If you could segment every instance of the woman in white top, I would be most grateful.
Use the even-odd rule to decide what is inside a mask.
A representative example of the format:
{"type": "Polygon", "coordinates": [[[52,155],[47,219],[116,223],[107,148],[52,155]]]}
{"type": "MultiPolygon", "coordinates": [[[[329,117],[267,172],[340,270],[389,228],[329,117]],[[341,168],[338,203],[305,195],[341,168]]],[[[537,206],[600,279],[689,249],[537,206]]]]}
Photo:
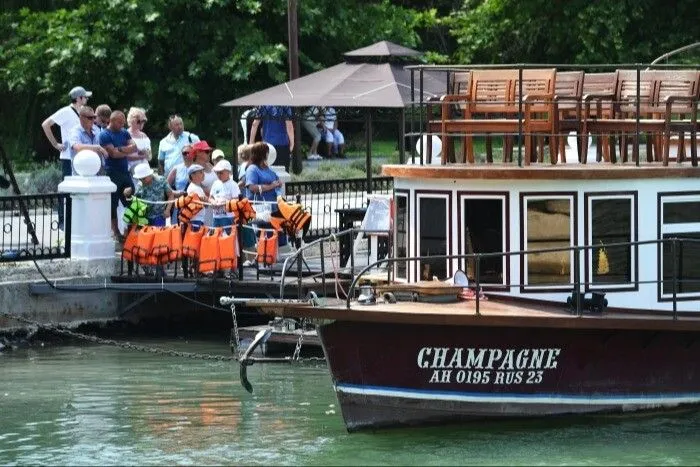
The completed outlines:
{"type": "Polygon", "coordinates": [[[137,154],[142,158],[129,160],[128,165],[129,170],[133,175],[133,168],[140,163],[149,161],[151,157],[151,142],[148,136],[143,132],[143,128],[147,120],[145,111],[143,108],[131,107],[127,115],[128,131],[136,145],[137,149],[137,154]]]}

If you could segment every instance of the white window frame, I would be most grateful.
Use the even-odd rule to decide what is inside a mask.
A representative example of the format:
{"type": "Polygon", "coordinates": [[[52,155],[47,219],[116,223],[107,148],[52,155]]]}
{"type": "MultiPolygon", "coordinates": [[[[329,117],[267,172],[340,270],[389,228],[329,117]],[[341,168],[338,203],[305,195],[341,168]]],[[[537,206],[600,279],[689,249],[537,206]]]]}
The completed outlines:
{"type": "MultiPolygon", "coordinates": [[[[394,219],[394,240],[395,256],[398,260],[398,250],[399,245],[398,240],[398,198],[404,198],[406,202],[406,213],[405,211],[406,221],[405,244],[407,258],[411,257],[410,250],[410,224],[411,218],[410,207],[410,192],[402,191],[396,191],[394,200],[396,212],[395,213],[396,219],[394,219]]],[[[398,261],[394,265],[394,278],[397,280],[408,281],[411,269],[411,262],[405,262],[405,276],[399,276],[398,267],[398,261]]]]}
{"type": "MultiPolygon", "coordinates": [[[[502,253],[504,253],[502,257],[502,283],[480,283],[480,285],[487,286],[508,286],[510,280],[509,275],[509,263],[510,257],[505,253],[509,251],[509,247],[508,243],[510,223],[507,217],[509,197],[507,193],[501,194],[480,194],[460,193],[458,201],[459,211],[459,225],[461,226],[459,234],[460,236],[460,248],[459,255],[468,255],[466,238],[465,234],[466,230],[464,223],[464,216],[466,208],[466,200],[500,200],[502,205],[501,210],[503,231],[502,234],[502,253]]],[[[460,261],[459,267],[466,267],[466,259],[460,261]]]]}
{"type": "MultiPolygon", "coordinates": [[[[446,255],[450,255],[452,250],[451,239],[451,231],[450,227],[451,221],[451,211],[450,207],[451,197],[451,193],[441,193],[417,192],[415,197],[416,203],[415,209],[416,215],[415,225],[416,245],[416,257],[421,256],[421,234],[420,230],[421,222],[421,201],[424,199],[437,199],[444,200],[446,216],[445,215],[446,255]]],[[[415,267],[415,274],[416,280],[421,280],[421,261],[417,260],[415,267]]],[[[452,276],[452,261],[446,259],[446,265],[447,277],[452,276]]]]}
{"type": "MultiPolygon", "coordinates": [[[[669,224],[664,224],[664,211],[667,204],[689,202],[700,202],[700,194],[690,195],[659,194],[659,227],[660,235],[659,239],[663,239],[665,235],[671,234],[700,233],[700,222],[677,223],[669,224]]],[[[661,300],[673,300],[673,293],[664,293],[664,288],[662,283],[663,277],[664,254],[662,243],[659,246],[659,264],[657,269],[659,276],[659,295],[661,300]]],[[[676,293],[676,299],[700,298],[700,292],[676,293]]]]}
{"type": "MultiPolygon", "coordinates": [[[[631,225],[630,236],[627,241],[633,242],[637,237],[637,226],[636,215],[637,211],[636,198],[633,193],[623,194],[587,193],[585,198],[587,201],[585,208],[587,212],[586,241],[585,245],[592,246],[593,226],[593,216],[592,205],[594,200],[603,200],[626,199],[630,201],[630,219],[631,225]]],[[[587,265],[586,278],[589,282],[588,289],[593,290],[601,290],[630,289],[630,287],[636,287],[637,274],[638,268],[637,262],[636,245],[630,248],[630,268],[631,281],[627,283],[601,283],[595,284],[593,281],[593,259],[594,249],[589,249],[586,251],[587,259],[587,265]]]]}

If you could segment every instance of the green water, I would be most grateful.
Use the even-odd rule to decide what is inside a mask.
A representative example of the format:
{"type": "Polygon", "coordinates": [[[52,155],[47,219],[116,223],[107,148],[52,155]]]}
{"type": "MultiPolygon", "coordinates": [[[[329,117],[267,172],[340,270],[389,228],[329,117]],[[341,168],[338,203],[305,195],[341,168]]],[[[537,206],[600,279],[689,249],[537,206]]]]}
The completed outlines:
{"type": "MultiPolygon", "coordinates": [[[[105,346],[69,346],[65,345],[0,353],[0,464],[102,465],[129,464],[268,465],[273,464],[316,465],[443,465],[447,464],[536,465],[584,464],[589,465],[679,465],[700,463],[700,414],[696,412],[625,418],[599,418],[478,424],[460,426],[390,430],[372,433],[349,434],[345,431],[327,370],[324,364],[278,365],[253,365],[248,371],[255,393],[245,393],[238,380],[238,368],[236,363],[207,362],[133,352],[105,346]]],[[[156,343],[181,350],[227,354],[227,343],[196,342],[173,339],[156,343]]]]}

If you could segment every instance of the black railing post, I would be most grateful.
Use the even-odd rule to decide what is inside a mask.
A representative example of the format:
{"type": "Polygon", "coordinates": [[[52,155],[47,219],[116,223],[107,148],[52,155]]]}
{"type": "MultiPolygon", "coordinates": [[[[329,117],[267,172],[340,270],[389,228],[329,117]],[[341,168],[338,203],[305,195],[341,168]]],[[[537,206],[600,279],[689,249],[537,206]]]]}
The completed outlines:
{"type": "Polygon", "coordinates": [[[519,82],[518,95],[518,115],[519,113],[518,122],[518,136],[519,140],[518,147],[518,163],[519,167],[522,167],[522,155],[523,133],[523,120],[522,122],[523,114],[522,116],[523,104],[522,100],[523,96],[522,94],[523,88],[523,67],[521,64],[518,69],[519,82]]]}
{"type": "Polygon", "coordinates": [[[320,245],[320,254],[321,272],[322,292],[325,296],[326,290],[325,266],[325,257],[324,253],[325,243],[324,241],[321,241],[319,247],[320,245]]]}
{"type": "MultiPolygon", "coordinates": [[[[633,153],[636,161],[636,166],[640,166],[640,157],[639,153],[640,139],[640,83],[641,72],[639,63],[636,66],[636,107],[635,130],[635,144],[633,149],[633,153]]],[[[625,147],[625,155],[627,153],[625,147]]],[[[679,148],[680,151],[680,145],[679,148]]]]}
{"type": "Polygon", "coordinates": [[[582,317],[582,312],[580,292],[580,251],[578,247],[576,247],[573,252],[574,256],[573,266],[574,270],[574,293],[576,306],[576,310],[577,316],[582,317]]]}
{"type": "Polygon", "coordinates": [[[480,262],[481,254],[476,254],[475,273],[476,286],[475,295],[475,305],[476,315],[480,315],[480,288],[481,290],[480,283],[480,262]]]}
{"type": "Polygon", "coordinates": [[[677,304],[678,282],[678,276],[677,272],[678,266],[678,245],[679,239],[674,237],[672,240],[672,244],[673,266],[672,278],[673,310],[673,319],[677,321],[677,304]]]}

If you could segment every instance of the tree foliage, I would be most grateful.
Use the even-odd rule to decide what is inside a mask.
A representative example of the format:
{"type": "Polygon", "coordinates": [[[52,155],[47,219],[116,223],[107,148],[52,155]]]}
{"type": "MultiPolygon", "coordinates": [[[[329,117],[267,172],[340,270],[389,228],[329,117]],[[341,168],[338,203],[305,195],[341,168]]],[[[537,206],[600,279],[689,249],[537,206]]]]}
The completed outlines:
{"type": "MultiPolygon", "coordinates": [[[[16,139],[15,153],[24,156],[34,147],[42,160],[56,155],[40,145],[45,142],[38,125],[45,117],[67,102],[67,90],[81,84],[94,92],[91,104],[107,103],[114,108],[125,109],[133,105],[145,107],[150,115],[148,131],[154,139],[164,135],[167,114],[182,113],[189,128],[210,139],[229,134],[230,118],[218,104],[287,80],[287,1],[278,0],[5,0],[0,20],[0,98],[9,112],[0,113],[2,140],[16,139]]],[[[343,53],[384,39],[426,51],[428,60],[458,63],[553,63],[568,64],[648,62],[663,53],[698,39],[700,30],[696,3],[689,0],[678,0],[671,6],[663,0],[424,0],[380,0],[372,3],[359,0],[298,0],[300,67],[302,75],[341,62],[343,53]]]]}

